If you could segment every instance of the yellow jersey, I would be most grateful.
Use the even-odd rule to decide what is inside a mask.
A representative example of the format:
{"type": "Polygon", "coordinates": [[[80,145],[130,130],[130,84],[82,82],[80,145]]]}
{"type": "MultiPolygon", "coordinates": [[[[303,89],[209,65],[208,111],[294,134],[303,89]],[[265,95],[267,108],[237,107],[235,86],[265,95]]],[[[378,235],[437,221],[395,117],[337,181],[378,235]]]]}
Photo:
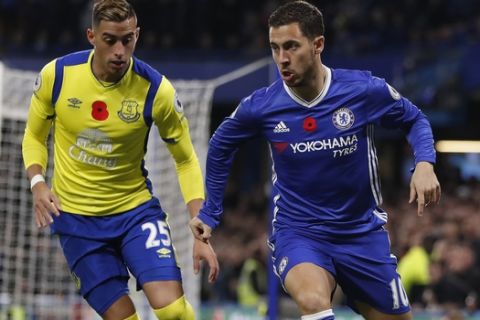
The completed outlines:
{"type": "Polygon", "coordinates": [[[107,84],[100,81],[92,73],[91,64],[94,51],[89,50],[70,54],[51,61],[41,71],[35,82],[22,148],[25,168],[38,163],[45,171],[48,159],[47,138],[53,124],[54,158],[54,173],[52,179],[52,191],[59,197],[63,211],[79,214],[96,216],[113,214],[130,210],[152,198],[151,184],[144,166],[144,158],[149,132],[153,122],[157,127],[175,161],[181,189],[185,202],[204,197],[203,179],[198,159],[191,142],[187,120],[174,88],[167,78],[139,59],[131,58],[129,68],[123,77],[117,83],[107,84]]]}

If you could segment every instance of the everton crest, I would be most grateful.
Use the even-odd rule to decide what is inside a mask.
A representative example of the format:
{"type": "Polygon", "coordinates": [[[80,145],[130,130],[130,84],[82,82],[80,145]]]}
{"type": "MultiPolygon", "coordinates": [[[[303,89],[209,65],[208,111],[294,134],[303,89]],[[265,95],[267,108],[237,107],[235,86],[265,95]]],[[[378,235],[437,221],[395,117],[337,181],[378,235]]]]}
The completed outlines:
{"type": "Polygon", "coordinates": [[[125,100],[122,102],[122,106],[121,108],[118,112],[118,117],[119,115],[120,119],[128,123],[134,122],[138,120],[140,116],[140,114],[138,110],[138,106],[139,106],[137,102],[132,100],[125,100]]]}

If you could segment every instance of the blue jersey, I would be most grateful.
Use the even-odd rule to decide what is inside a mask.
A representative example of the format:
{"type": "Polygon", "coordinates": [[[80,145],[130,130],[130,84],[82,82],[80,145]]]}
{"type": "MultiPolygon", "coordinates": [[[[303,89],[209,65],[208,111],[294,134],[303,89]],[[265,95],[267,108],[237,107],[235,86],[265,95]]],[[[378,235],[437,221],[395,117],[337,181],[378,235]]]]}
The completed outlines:
{"type": "Polygon", "coordinates": [[[414,150],[415,162],[423,161],[436,162],[431,127],[423,113],[382,79],[372,76],[370,72],[351,70],[337,70],[327,68],[324,89],[314,100],[307,102],[297,95],[279,79],[269,87],[258,90],[243,100],[231,116],[225,119],[211,138],[207,162],[206,183],[208,198],[198,217],[212,228],[217,227],[222,210],[222,201],[229,170],[235,151],[241,143],[256,136],[262,136],[269,142],[273,167],[273,176],[274,228],[292,228],[302,233],[335,235],[357,234],[373,230],[386,223],[387,215],[380,207],[382,200],[378,170],[378,163],[374,142],[374,126],[379,125],[388,128],[399,128],[404,130],[408,141],[414,150]]]}

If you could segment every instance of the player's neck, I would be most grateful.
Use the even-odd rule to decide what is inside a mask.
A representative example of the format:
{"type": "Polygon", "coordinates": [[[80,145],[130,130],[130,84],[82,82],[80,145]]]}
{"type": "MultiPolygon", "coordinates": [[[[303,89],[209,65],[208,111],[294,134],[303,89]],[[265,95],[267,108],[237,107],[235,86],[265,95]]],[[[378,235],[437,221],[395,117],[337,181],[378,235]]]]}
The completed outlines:
{"type": "Polygon", "coordinates": [[[127,71],[129,67],[128,65],[127,67],[123,73],[119,74],[112,74],[103,69],[101,66],[95,63],[95,57],[93,57],[91,64],[91,70],[94,76],[100,83],[105,84],[103,83],[115,84],[121,80],[123,76],[127,71]]]}
{"type": "Polygon", "coordinates": [[[327,73],[323,64],[319,64],[318,68],[313,69],[310,75],[307,74],[305,77],[305,81],[304,85],[296,87],[291,87],[292,91],[294,91],[296,95],[300,97],[304,100],[308,102],[312,101],[322,94],[325,88],[326,77],[327,73]]]}

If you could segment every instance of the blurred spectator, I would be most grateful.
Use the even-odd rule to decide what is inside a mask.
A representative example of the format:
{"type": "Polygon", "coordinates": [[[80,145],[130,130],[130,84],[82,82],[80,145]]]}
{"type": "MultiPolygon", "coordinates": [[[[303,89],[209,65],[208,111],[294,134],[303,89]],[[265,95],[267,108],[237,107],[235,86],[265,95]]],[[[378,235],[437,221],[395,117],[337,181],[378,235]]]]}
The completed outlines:
{"type": "Polygon", "coordinates": [[[435,240],[433,236],[426,235],[419,231],[415,234],[410,236],[409,238],[411,242],[410,247],[406,253],[399,262],[398,267],[398,272],[400,275],[405,289],[410,301],[411,305],[415,307],[419,302],[423,307],[423,292],[430,282],[430,253],[432,249],[432,245],[435,240]]]}
{"type": "Polygon", "coordinates": [[[260,315],[265,316],[267,308],[266,302],[267,286],[267,260],[269,257],[266,244],[267,237],[265,232],[263,237],[261,237],[251,243],[251,256],[247,258],[243,264],[240,275],[237,290],[239,304],[246,307],[255,307],[260,315]]]}
{"type": "Polygon", "coordinates": [[[450,246],[445,258],[445,268],[443,274],[437,281],[432,283],[432,289],[435,299],[439,304],[450,305],[460,308],[466,308],[468,302],[469,308],[478,309],[478,297],[480,294],[480,270],[474,266],[475,259],[473,251],[471,247],[465,244],[457,243],[450,246]]]}

